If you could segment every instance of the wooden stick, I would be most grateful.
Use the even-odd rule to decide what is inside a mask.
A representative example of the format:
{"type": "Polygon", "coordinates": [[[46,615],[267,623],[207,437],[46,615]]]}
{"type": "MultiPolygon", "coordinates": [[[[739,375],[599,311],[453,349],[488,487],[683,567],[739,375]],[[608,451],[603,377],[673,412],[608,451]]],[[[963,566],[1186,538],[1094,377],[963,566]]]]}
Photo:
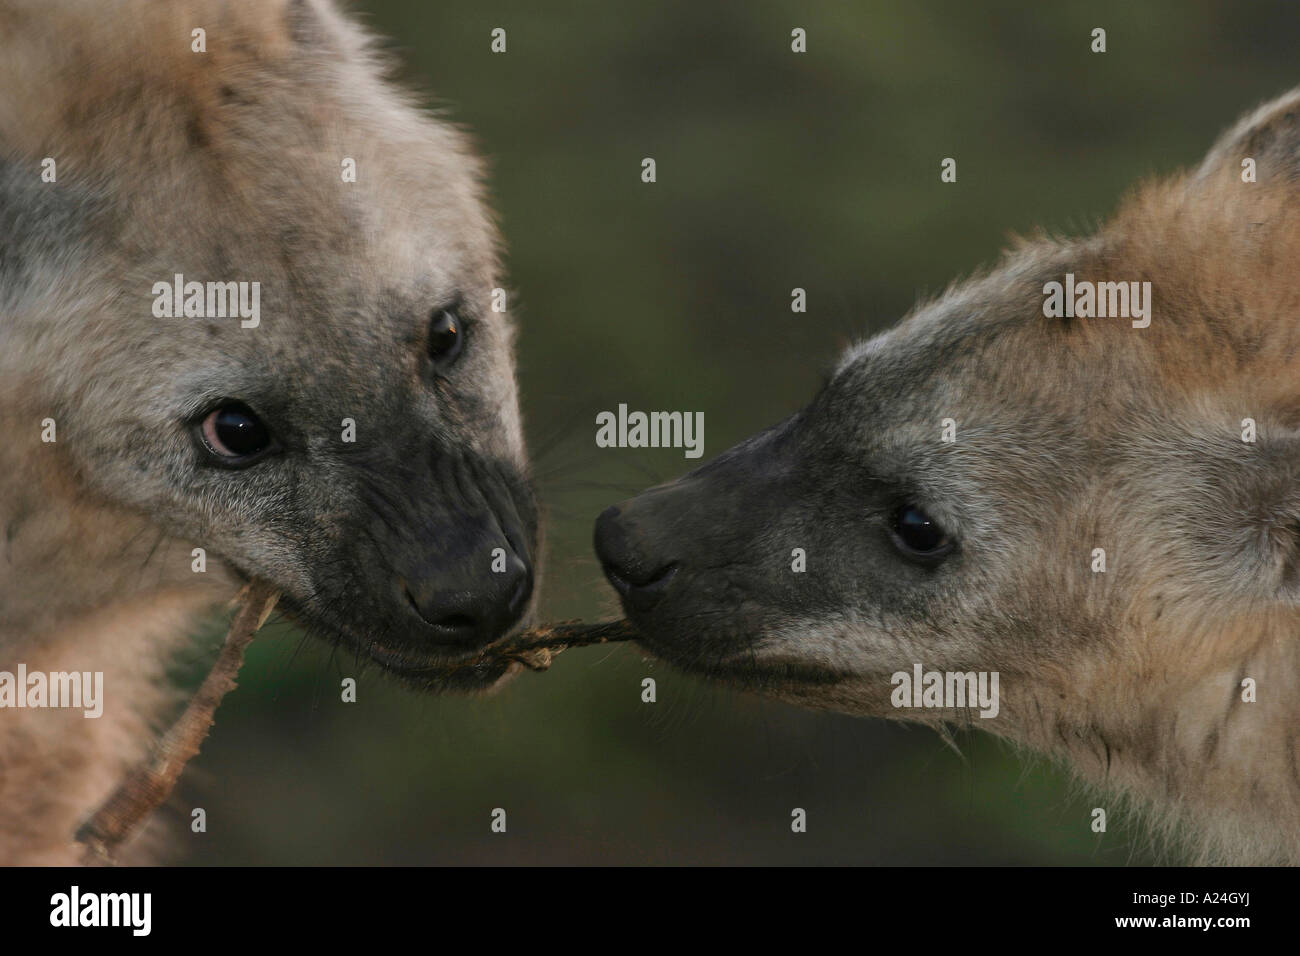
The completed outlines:
{"type": "MultiPolygon", "coordinates": [[[[150,757],[129,772],[121,784],[76,832],[76,839],[87,846],[82,863],[113,863],[116,849],[168,798],[188,761],[198,752],[213,723],[215,712],[225,695],[234,689],[247,647],[272,610],[279,596],[268,584],[254,582],[246,586],[236,599],[238,606],[217,661],[178,720],[156,744],[150,757]]],[[[587,646],[635,638],[630,623],[621,620],[596,624],[567,621],[522,632],[483,650],[477,657],[430,668],[429,674],[450,676],[474,669],[503,669],[515,661],[537,671],[548,669],[555,655],[570,647],[587,646]]]]}
{"type": "Polygon", "coordinates": [[[517,661],[536,671],[548,669],[556,654],[570,647],[588,646],[635,639],[636,633],[629,622],[621,620],[592,624],[572,620],[543,626],[519,634],[486,649],[477,657],[455,665],[448,670],[458,671],[468,668],[483,668],[506,662],[517,661]]]}
{"type": "Polygon", "coordinates": [[[180,717],[156,745],[151,756],[131,771],[112,794],[77,831],[76,839],[87,847],[82,863],[111,863],[117,848],[143,820],[167,799],[188,761],[197,754],[212,725],[215,712],[224,696],[236,686],[236,677],[243,662],[245,650],[274,607],[279,595],[268,585],[255,581],[243,589],[237,599],[240,603],[216,663],[180,717]]]}

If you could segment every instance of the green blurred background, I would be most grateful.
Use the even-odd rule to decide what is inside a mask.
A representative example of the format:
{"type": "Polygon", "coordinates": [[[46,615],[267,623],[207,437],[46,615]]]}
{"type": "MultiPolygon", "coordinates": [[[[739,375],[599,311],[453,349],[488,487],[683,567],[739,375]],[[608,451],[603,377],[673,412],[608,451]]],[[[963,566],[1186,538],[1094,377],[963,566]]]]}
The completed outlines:
{"type": "MultiPolygon", "coordinates": [[[[917,298],[996,256],[1011,231],[1086,231],[1138,179],[1193,162],[1239,113],[1299,82],[1300,5],[1289,3],[1094,2],[1089,4],[648,0],[634,3],[539,3],[534,0],[369,0],[359,7],[400,57],[406,77],[472,129],[492,164],[491,188],[507,240],[524,407],[550,533],[541,607],[544,618],[612,617],[617,607],[590,553],[591,520],[607,504],[688,469],[680,451],[596,449],[594,414],[618,407],[703,410],[707,458],[804,403],[844,343],[895,322],[917,298]],[[808,313],[791,315],[792,287],[808,290],[808,313]],[[656,158],[658,183],[640,183],[640,159],[656,158]],[[957,158],[958,183],[940,183],[939,162],[957,158]],[[507,29],[508,53],[489,52],[492,28],[507,29]],[[1108,53],[1090,53],[1090,31],[1107,29],[1108,53]],[[808,53],[791,53],[790,30],[807,30],[808,53]]],[[[227,701],[178,803],[207,808],[208,833],[185,835],[186,863],[651,863],[1132,864],[1166,860],[1114,809],[1107,835],[1089,831],[1090,800],[1061,771],[978,734],[960,737],[961,757],[928,731],[807,711],[705,685],[625,647],[569,651],[548,674],[525,674],[492,698],[419,697],[278,625],[255,644],[238,692],[227,701]],[[339,703],[339,679],[359,676],[359,702],[339,703]],[[790,833],[791,807],[808,810],[808,833],[790,833]],[[658,679],[658,703],[640,702],[642,677],[658,679]],[[508,833],[489,832],[492,808],[508,810],[508,833]]],[[[219,640],[216,626],[185,664],[194,681],[219,640]]]]}

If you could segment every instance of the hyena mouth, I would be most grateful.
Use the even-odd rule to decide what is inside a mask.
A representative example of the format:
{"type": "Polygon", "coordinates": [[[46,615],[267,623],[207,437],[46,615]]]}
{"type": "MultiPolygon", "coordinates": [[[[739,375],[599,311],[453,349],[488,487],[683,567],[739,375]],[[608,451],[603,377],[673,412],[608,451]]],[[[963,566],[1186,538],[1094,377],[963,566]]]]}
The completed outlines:
{"type": "Polygon", "coordinates": [[[322,640],[355,655],[359,661],[375,664],[385,673],[411,688],[422,691],[473,691],[489,689],[522,669],[518,663],[483,664],[472,649],[456,652],[449,649],[425,650],[385,643],[383,639],[356,633],[345,623],[328,619],[324,615],[305,608],[291,597],[285,596],[278,603],[281,613],[311,638],[322,640]]]}
{"type": "Polygon", "coordinates": [[[803,687],[827,687],[843,683],[855,677],[854,673],[811,662],[793,658],[745,659],[733,657],[718,662],[701,672],[708,677],[722,680],[741,689],[764,692],[803,687]]]}
{"type": "Polygon", "coordinates": [[[764,653],[760,624],[751,629],[732,630],[722,633],[705,627],[698,629],[685,623],[655,622],[647,616],[633,613],[628,616],[637,629],[636,643],[655,656],[683,671],[728,684],[742,690],[762,691],[789,690],[799,687],[825,687],[850,681],[858,677],[854,672],[783,653],[764,653]]]}
{"type": "Polygon", "coordinates": [[[381,666],[383,670],[409,686],[419,690],[485,690],[493,687],[523,670],[523,665],[517,662],[482,663],[478,660],[471,664],[455,667],[456,662],[443,659],[433,660],[427,655],[413,655],[409,652],[390,648],[378,642],[371,642],[367,650],[370,659],[381,666]]]}

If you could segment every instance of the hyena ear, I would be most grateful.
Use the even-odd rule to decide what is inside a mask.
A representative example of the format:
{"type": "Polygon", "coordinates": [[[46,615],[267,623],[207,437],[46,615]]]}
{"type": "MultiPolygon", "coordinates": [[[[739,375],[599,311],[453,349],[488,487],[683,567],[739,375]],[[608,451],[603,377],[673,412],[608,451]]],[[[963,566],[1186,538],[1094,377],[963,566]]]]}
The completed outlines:
{"type": "Polygon", "coordinates": [[[374,42],[368,33],[360,27],[356,21],[340,10],[340,4],[334,0],[286,0],[283,11],[283,21],[290,40],[295,47],[317,58],[337,60],[366,60],[373,56],[374,42]]]}
{"type": "Polygon", "coordinates": [[[1244,117],[1214,144],[1194,176],[1199,181],[1229,180],[1233,182],[1300,183],[1300,89],[1295,89],[1260,107],[1244,117]]]}
{"type": "Polygon", "coordinates": [[[290,38],[297,46],[313,49],[335,50],[338,46],[336,29],[329,19],[334,10],[322,8],[320,4],[311,0],[288,0],[284,14],[285,22],[290,38]]]}

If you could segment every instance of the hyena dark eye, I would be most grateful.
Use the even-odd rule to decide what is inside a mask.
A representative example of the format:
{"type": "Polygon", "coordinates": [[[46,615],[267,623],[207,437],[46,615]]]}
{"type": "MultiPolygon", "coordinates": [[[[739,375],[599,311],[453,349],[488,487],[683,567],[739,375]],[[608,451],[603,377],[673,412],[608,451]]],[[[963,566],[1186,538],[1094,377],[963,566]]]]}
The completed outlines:
{"type": "Polygon", "coordinates": [[[932,561],[941,558],[952,550],[952,542],[948,534],[938,523],[919,507],[913,504],[905,504],[894,513],[891,528],[891,533],[896,546],[907,556],[932,561]]]}
{"type": "Polygon", "coordinates": [[[431,319],[429,336],[428,353],[435,364],[441,367],[446,367],[452,364],[459,355],[463,347],[464,339],[462,324],[456,309],[452,307],[436,310],[431,319]]]}
{"type": "Polygon", "coordinates": [[[200,433],[204,444],[212,454],[227,463],[250,463],[250,460],[268,450],[272,444],[271,432],[258,416],[245,403],[234,401],[223,404],[209,412],[200,425],[200,433]]]}

